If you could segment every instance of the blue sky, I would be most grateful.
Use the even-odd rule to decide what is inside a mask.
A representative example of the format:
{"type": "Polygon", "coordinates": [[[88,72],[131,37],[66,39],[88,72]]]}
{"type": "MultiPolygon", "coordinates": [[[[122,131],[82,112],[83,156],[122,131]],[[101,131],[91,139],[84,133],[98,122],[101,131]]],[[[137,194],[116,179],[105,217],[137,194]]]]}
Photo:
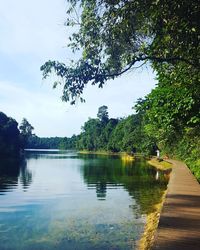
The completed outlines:
{"type": "Polygon", "coordinates": [[[68,136],[79,133],[82,125],[89,117],[96,117],[99,106],[108,105],[110,117],[124,117],[134,112],[131,108],[139,97],[144,97],[156,85],[155,77],[150,68],[145,68],[134,71],[106,84],[103,89],[99,89],[95,86],[87,86],[84,93],[86,99],[86,103],[78,103],[74,106],[61,102],[62,87],[55,90],[52,87],[53,76],[46,80],[42,80],[42,75],[40,71],[40,66],[46,61],[50,59],[59,60],[66,63],[69,59],[73,59],[74,56],[67,47],[70,30],[63,25],[65,21],[67,5],[65,0],[36,0],[32,1],[22,0],[0,0],[0,110],[15,119],[19,124],[24,116],[35,128],[34,132],[39,136],[68,136]]]}

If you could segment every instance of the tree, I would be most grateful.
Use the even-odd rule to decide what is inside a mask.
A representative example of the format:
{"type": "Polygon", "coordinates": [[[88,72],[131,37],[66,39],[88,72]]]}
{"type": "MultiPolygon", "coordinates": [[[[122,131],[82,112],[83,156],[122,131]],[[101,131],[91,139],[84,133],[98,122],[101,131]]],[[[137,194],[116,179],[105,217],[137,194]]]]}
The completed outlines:
{"type": "Polygon", "coordinates": [[[97,116],[99,119],[103,124],[107,123],[109,119],[108,112],[108,107],[104,105],[100,107],[99,107],[98,111],[97,116]]]}
{"type": "Polygon", "coordinates": [[[34,129],[34,127],[28,122],[26,118],[23,118],[21,123],[19,127],[20,131],[21,139],[21,145],[23,149],[25,147],[27,143],[29,138],[32,136],[32,132],[34,129]]]}
{"type": "MultiPolygon", "coordinates": [[[[157,65],[167,64],[173,67],[181,69],[188,68],[193,71],[198,71],[200,64],[199,36],[200,30],[199,20],[200,6],[199,1],[190,0],[192,1],[184,0],[180,1],[158,0],[123,1],[117,0],[113,1],[103,0],[68,0],[70,7],[67,13],[71,16],[76,14],[76,8],[81,9],[81,15],[67,19],[66,25],[80,27],[75,30],[78,31],[70,37],[71,42],[69,45],[74,53],[81,51],[81,56],[76,62],[72,61],[69,65],[54,61],[47,61],[41,68],[44,78],[48,77],[51,72],[53,71],[64,80],[63,96],[62,97],[63,101],[70,101],[73,105],[77,98],[81,98],[85,86],[89,83],[96,84],[100,87],[109,79],[113,79],[121,75],[141,63],[145,63],[149,61],[157,71],[157,65]]],[[[60,82],[59,81],[54,84],[54,88],[60,82]]]]}
{"type": "Polygon", "coordinates": [[[109,145],[109,141],[111,137],[111,135],[114,129],[117,125],[118,123],[118,119],[114,119],[114,118],[109,119],[108,115],[107,106],[102,106],[98,109],[98,113],[97,115],[98,119],[90,118],[85,122],[83,127],[82,128],[82,133],[76,137],[76,147],[79,149],[83,150],[83,149],[91,151],[94,150],[94,151],[99,150],[112,150],[112,149],[109,145]]]}
{"type": "MultiPolygon", "coordinates": [[[[116,0],[112,1],[106,0],[68,0],[70,7],[67,13],[72,17],[67,19],[66,26],[76,26],[76,31],[70,38],[69,46],[75,54],[82,55],[76,60],[67,65],[56,61],[48,61],[41,68],[45,79],[53,70],[64,82],[62,99],[74,104],[79,97],[83,101],[82,96],[85,86],[89,83],[102,87],[107,80],[115,78],[136,67],[140,67],[143,63],[149,63],[155,72],[158,82],[157,87],[144,100],[140,100],[136,108],[137,112],[143,116],[140,130],[144,148],[150,148],[156,143],[164,151],[172,152],[184,159],[190,159],[191,166],[200,178],[199,164],[200,153],[199,149],[200,141],[199,131],[200,117],[200,103],[199,99],[200,87],[200,48],[199,44],[200,24],[199,20],[200,10],[200,0],[195,1],[181,0],[148,0],[128,1],[116,0]],[[81,15],[73,18],[73,13],[77,13],[76,8],[80,9],[81,15]]],[[[114,130],[109,141],[109,147],[118,150],[132,146],[137,139],[133,133],[126,135],[124,128],[126,121],[121,121],[116,128],[116,137],[114,130]],[[122,141],[117,140],[117,135],[122,141]]],[[[54,88],[60,82],[54,83],[54,88]]]]}
{"type": "Polygon", "coordinates": [[[15,157],[19,155],[20,147],[20,142],[19,135],[18,124],[15,120],[11,118],[6,116],[3,112],[0,112],[0,157],[15,157]]]}
{"type": "Polygon", "coordinates": [[[29,137],[26,143],[26,147],[28,148],[41,149],[70,149],[75,148],[75,144],[76,138],[75,136],[70,137],[72,138],[62,137],[39,137],[35,135],[33,135],[29,137]]]}
{"type": "Polygon", "coordinates": [[[99,140],[101,132],[101,130],[100,121],[97,119],[91,119],[91,118],[86,122],[82,128],[82,132],[81,141],[82,142],[81,149],[86,149],[90,151],[94,150],[98,150],[100,148],[99,145],[99,140]]]}
{"type": "Polygon", "coordinates": [[[34,127],[28,122],[26,118],[23,118],[23,119],[19,127],[20,131],[21,134],[25,136],[31,136],[32,134],[33,129],[34,131],[34,127]]]}

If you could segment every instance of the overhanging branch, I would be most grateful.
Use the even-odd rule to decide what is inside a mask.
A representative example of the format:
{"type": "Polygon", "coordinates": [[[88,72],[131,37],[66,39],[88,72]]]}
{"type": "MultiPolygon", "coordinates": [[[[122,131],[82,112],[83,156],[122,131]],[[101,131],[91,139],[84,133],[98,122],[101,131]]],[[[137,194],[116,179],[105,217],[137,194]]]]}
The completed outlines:
{"type": "Polygon", "coordinates": [[[139,57],[133,60],[125,69],[120,72],[112,73],[114,74],[108,74],[104,76],[108,78],[115,77],[119,76],[130,70],[136,62],[146,61],[148,60],[160,63],[165,62],[172,62],[179,61],[184,62],[194,67],[195,67],[199,68],[199,64],[195,64],[188,60],[184,58],[178,57],[172,57],[166,58],[162,57],[150,56],[142,56],[144,57],[139,57]]]}

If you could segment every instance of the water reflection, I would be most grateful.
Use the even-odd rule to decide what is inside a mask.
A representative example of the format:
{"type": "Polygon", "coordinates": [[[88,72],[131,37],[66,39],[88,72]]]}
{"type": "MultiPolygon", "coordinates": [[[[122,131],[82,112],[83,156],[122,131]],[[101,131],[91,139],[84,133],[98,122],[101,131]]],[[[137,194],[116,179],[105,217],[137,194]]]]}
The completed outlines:
{"type": "Polygon", "coordinates": [[[81,158],[81,155],[77,154],[77,152],[73,150],[60,150],[54,149],[56,150],[40,149],[26,149],[25,151],[25,155],[26,159],[38,159],[42,158],[47,159],[69,159],[81,158]]]}
{"type": "Polygon", "coordinates": [[[21,160],[20,169],[20,173],[19,178],[21,185],[22,183],[23,189],[25,192],[31,184],[32,182],[32,174],[31,170],[27,168],[27,161],[25,158],[21,160]]]}
{"type": "Polygon", "coordinates": [[[96,249],[106,250],[110,249],[121,250],[125,250],[133,249],[143,230],[146,214],[154,210],[155,204],[159,202],[162,194],[166,187],[166,181],[163,174],[159,172],[159,179],[155,170],[148,166],[145,161],[137,160],[134,162],[123,163],[118,156],[107,156],[81,155],[74,152],[38,152],[27,152],[24,158],[19,161],[0,161],[0,194],[6,194],[0,197],[0,248],[5,249],[17,249],[21,250],[32,249],[36,250],[51,249],[73,249],[92,250],[96,249]]]}
{"type": "Polygon", "coordinates": [[[10,192],[17,188],[20,180],[20,182],[23,186],[25,191],[31,184],[32,180],[32,175],[31,171],[27,168],[27,160],[24,158],[18,158],[14,159],[0,159],[0,195],[6,194],[6,192],[10,192]]]}
{"type": "Polygon", "coordinates": [[[106,200],[106,194],[108,189],[118,189],[122,187],[127,191],[131,197],[135,199],[140,206],[140,213],[145,214],[153,211],[154,207],[153,205],[159,202],[161,198],[163,191],[166,187],[167,181],[163,173],[155,170],[152,167],[148,166],[144,160],[138,159],[134,162],[127,162],[126,164],[122,163],[119,157],[112,158],[101,156],[92,156],[92,158],[86,156],[84,159],[84,164],[82,169],[83,178],[89,189],[96,189],[97,199],[100,200],[106,200]]]}
{"type": "Polygon", "coordinates": [[[11,191],[18,185],[18,178],[20,171],[20,163],[19,159],[15,160],[11,159],[0,159],[0,195],[2,195],[6,193],[4,192],[11,191]]]}
{"type": "Polygon", "coordinates": [[[0,160],[0,193],[1,195],[14,190],[18,186],[19,182],[23,186],[23,191],[26,192],[30,186],[33,180],[33,174],[31,169],[27,165],[27,161],[32,160],[47,159],[62,160],[66,159],[70,160],[77,159],[81,161],[81,166],[79,170],[88,189],[95,189],[97,199],[102,201],[106,200],[107,190],[123,188],[127,191],[131,197],[135,199],[140,206],[140,214],[152,212],[153,204],[160,202],[160,198],[167,183],[167,179],[164,174],[150,167],[149,168],[144,160],[137,160],[133,162],[127,162],[126,164],[120,160],[120,157],[116,156],[80,155],[73,151],[72,152],[62,151],[64,152],[56,151],[34,151],[33,150],[26,152],[25,158],[15,159],[0,160]]]}
{"type": "Polygon", "coordinates": [[[97,198],[100,200],[105,200],[106,196],[107,183],[102,181],[98,183],[97,181],[96,186],[96,190],[97,198]]]}

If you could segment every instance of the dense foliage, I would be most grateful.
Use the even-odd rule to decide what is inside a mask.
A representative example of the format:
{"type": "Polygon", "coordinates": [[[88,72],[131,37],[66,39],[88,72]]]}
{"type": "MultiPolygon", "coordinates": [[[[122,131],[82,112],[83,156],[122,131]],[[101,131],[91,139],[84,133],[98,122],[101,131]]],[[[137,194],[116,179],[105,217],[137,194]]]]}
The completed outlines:
{"type": "Polygon", "coordinates": [[[7,117],[4,113],[0,112],[0,158],[15,157],[20,155],[20,151],[26,148],[37,149],[76,149],[76,137],[74,134],[71,138],[63,137],[39,137],[32,133],[34,128],[28,121],[26,118],[23,118],[18,130],[18,123],[14,119],[7,117]]]}
{"type": "Polygon", "coordinates": [[[29,139],[32,135],[32,131],[34,130],[34,127],[30,124],[26,118],[23,118],[21,123],[19,127],[20,132],[20,136],[21,146],[23,149],[26,148],[27,143],[29,139]]]}
{"type": "Polygon", "coordinates": [[[28,122],[26,118],[23,118],[23,119],[19,127],[20,131],[20,136],[21,146],[24,150],[24,148],[29,149],[74,149],[75,147],[75,143],[76,137],[75,135],[70,138],[64,137],[39,137],[36,135],[32,133],[34,129],[34,127],[28,122]]]}
{"type": "Polygon", "coordinates": [[[13,157],[18,156],[20,148],[20,134],[18,128],[18,124],[15,120],[11,118],[6,116],[3,112],[0,112],[0,158],[13,157]]]}
{"type": "Polygon", "coordinates": [[[136,110],[144,113],[144,118],[145,122],[144,127],[145,133],[151,137],[155,137],[156,143],[162,151],[174,157],[180,158],[186,162],[199,180],[200,180],[200,132],[200,101],[199,97],[200,91],[200,72],[185,65],[181,65],[174,67],[167,65],[156,65],[154,66],[157,70],[158,84],[156,88],[148,95],[144,99],[139,101],[136,110]]]}
{"type": "MultiPolygon", "coordinates": [[[[107,148],[117,151],[124,149],[130,150],[151,148],[155,143],[164,152],[174,155],[186,161],[196,175],[200,180],[200,95],[200,48],[199,44],[200,30],[199,16],[200,12],[200,2],[192,0],[173,1],[169,0],[141,0],[135,1],[129,0],[125,1],[119,0],[112,1],[104,0],[68,0],[71,6],[68,12],[69,16],[65,25],[76,26],[75,33],[71,36],[69,45],[73,51],[81,55],[79,59],[69,65],[54,61],[46,62],[41,68],[45,78],[53,71],[64,80],[63,100],[74,103],[81,95],[87,83],[98,84],[101,88],[107,79],[113,79],[141,63],[149,62],[157,76],[158,84],[154,90],[135,106],[141,121],[138,126],[133,125],[138,115],[119,121],[115,129],[110,133],[107,148]],[[141,143],[140,148],[136,136],[134,130],[140,136],[141,143]],[[80,11],[80,16],[77,15],[77,7],[80,11]],[[128,130],[124,128],[128,125],[128,130]]],[[[100,121],[92,119],[84,127],[80,145],[97,148],[89,139],[93,137],[88,131],[87,126],[97,127],[93,132],[96,137],[102,137],[102,125],[100,121]]],[[[102,143],[96,142],[102,148],[106,148],[102,143]]]]}
{"type": "MultiPolygon", "coordinates": [[[[121,0],[110,1],[106,0],[68,0],[70,7],[67,13],[68,17],[65,25],[76,27],[74,33],[70,38],[71,43],[68,45],[76,54],[81,56],[76,62],[72,61],[71,64],[66,65],[62,63],[54,61],[49,61],[44,64],[41,69],[45,78],[53,71],[64,80],[63,96],[63,100],[75,102],[76,98],[81,96],[84,88],[87,83],[98,84],[101,88],[106,80],[115,78],[133,67],[139,63],[144,63],[148,61],[154,64],[161,64],[166,63],[172,67],[182,71],[182,66],[190,70],[198,70],[200,65],[199,58],[199,34],[200,30],[199,19],[200,8],[199,1],[189,0],[176,1],[164,0],[143,0],[135,1],[129,0],[125,1],[121,0]],[[81,12],[80,16],[76,15],[81,12]]],[[[59,81],[54,86],[56,87],[59,81]]]]}
{"type": "Polygon", "coordinates": [[[97,118],[89,118],[89,120],[85,122],[84,126],[82,128],[82,133],[77,136],[76,148],[80,150],[99,151],[122,152],[133,153],[137,152],[141,153],[142,152],[148,154],[155,154],[156,149],[157,147],[154,139],[146,134],[144,130],[143,121],[143,117],[140,113],[138,114],[131,115],[126,118],[122,118],[118,119],[114,118],[109,118],[107,109],[107,106],[101,106],[99,110],[102,110],[102,107],[106,110],[106,121],[99,116],[99,111],[97,114],[97,118]]]}
{"type": "Polygon", "coordinates": [[[72,136],[71,138],[63,137],[39,137],[35,135],[32,135],[28,140],[26,144],[26,148],[33,149],[74,149],[75,147],[75,140],[76,136],[72,136]]]}

